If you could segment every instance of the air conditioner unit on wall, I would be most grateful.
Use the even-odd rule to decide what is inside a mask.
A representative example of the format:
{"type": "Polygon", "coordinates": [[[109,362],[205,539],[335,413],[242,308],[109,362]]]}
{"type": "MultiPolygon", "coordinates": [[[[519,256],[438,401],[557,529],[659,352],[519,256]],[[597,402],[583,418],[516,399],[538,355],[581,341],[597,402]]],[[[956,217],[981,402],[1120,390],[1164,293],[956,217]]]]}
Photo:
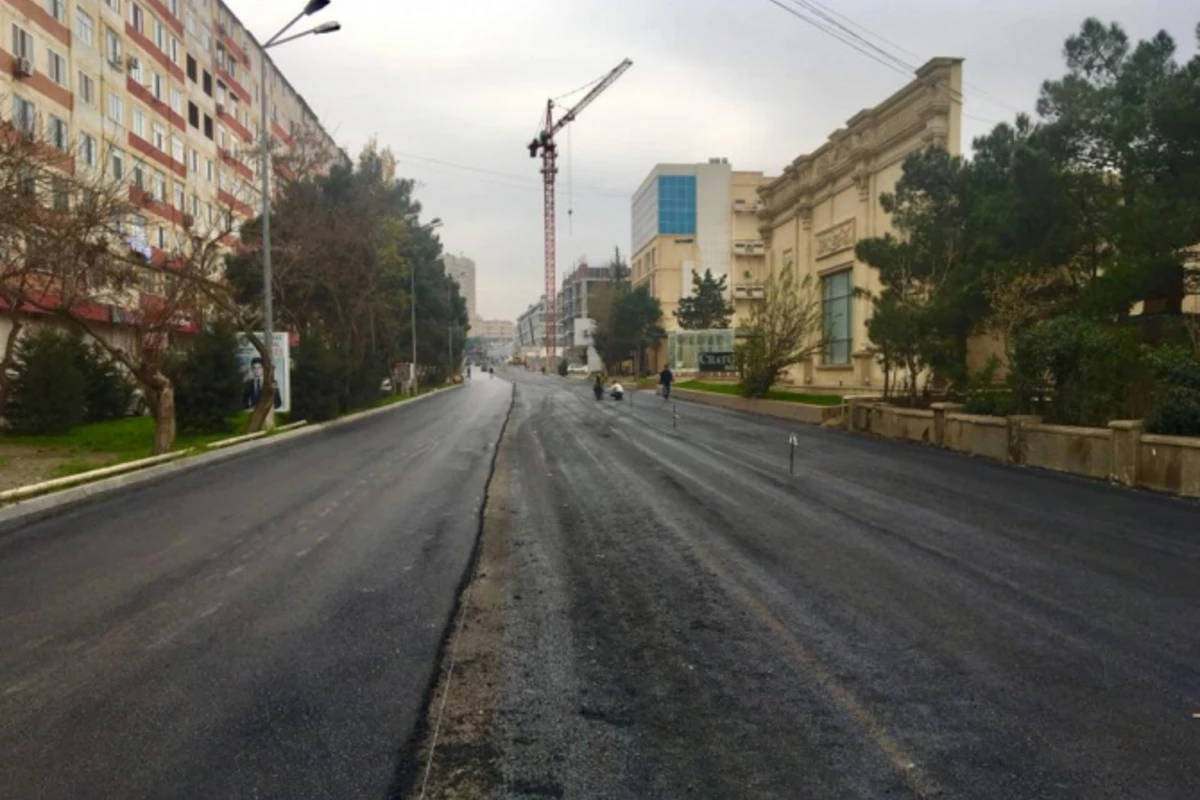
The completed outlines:
{"type": "Polygon", "coordinates": [[[108,65],[114,70],[118,72],[124,72],[124,63],[118,58],[110,58],[108,61],[108,65]]]}
{"type": "Polygon", "coordinates": [[[34,65],[32,59],[23,57],[15,60],[14,65],[14,75],[18,77],[30,77],[34,75],[34,65]]]}

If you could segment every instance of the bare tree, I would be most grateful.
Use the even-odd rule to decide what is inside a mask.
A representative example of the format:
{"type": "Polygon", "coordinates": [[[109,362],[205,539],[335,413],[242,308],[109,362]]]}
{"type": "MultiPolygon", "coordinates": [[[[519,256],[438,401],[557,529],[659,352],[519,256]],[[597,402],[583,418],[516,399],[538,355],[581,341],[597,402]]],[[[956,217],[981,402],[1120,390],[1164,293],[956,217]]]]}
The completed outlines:
{"type": "Polygon", "coordinates": [[[798,282],[789,270],[769,277],[765,285],[764,299],[753,308],[749,324],[749,337],[737,350],[741,392],[748,397],[764,397],[788,368],[807,360],[823,350],[829,340],[823,325],[820,296],[810,275],[798,282]]]}

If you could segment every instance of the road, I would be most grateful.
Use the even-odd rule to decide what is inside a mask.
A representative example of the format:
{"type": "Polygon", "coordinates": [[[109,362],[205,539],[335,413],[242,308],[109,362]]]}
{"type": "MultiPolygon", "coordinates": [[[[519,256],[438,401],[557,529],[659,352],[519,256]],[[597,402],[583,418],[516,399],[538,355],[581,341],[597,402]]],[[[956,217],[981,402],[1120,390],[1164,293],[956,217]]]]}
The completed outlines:
{"type": "Polygon", "coordinates": [[[677,429],[664,402],[645,392],[630,403],[596,402],[582,383],[518,372],[515,407],[497,457],[496,490],[485,515],[479,565],[430,720],[441,725],[425,797],[734,798],[1200,798],[1200,545],[1200,505],[1038,471],[1018,469],[925,447],[866,438],[680,403],[677,429]],[[788,435],[800,441],[795,478],[788,475],[788,435]]]}
{"type": "Polygon", "coordinates": [[[0,798],[330,798],[389,797],[413,765],[406,751],[419,721],[445,630],[476,541],[485,486],[511,398],[511,384],[486,380],[344,427],[298,439],[116,495],[0,538],[0,798]]]}

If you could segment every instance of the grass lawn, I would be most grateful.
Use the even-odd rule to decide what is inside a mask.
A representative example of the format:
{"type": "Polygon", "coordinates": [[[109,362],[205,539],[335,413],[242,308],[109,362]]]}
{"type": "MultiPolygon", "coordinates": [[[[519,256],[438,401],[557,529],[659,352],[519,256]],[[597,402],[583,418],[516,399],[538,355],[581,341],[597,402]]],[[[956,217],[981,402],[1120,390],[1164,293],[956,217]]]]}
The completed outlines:
{"type": "MultiPolygon", "coordinates": [[[[823,406],[834,406],[842,404],[843,398],[835,395],[813,394],[800,393],[777,390],[770,390],[767,395],[766,399],[800,403],[823,406]]],[[[675,388],[686,390],[701,391],[732,395],[741,395],[736,384],[727,383],[706,382],[691,380],[675,384],[675,388]]]]}
{"type": "MultiPolygon", "coordinates": [[[[53,477],[65,477],[100,468],[149,457],[153,441],[153,420],[147,415],[79,426],[64,434],[36,436],[0,436],[0,443],[34,448],[48,455],[52,454],[63,459],[55,468],[53,477]]],[[[177,436],[174,450],[180,450],[203,446],[208,443],[244,434],[248,413],[241,413],[230,419],[230,431],[213,434],[181,434],[177,436]]],[[[286,425],[285,415],[277,415],[279,422],[286,425]]]]}

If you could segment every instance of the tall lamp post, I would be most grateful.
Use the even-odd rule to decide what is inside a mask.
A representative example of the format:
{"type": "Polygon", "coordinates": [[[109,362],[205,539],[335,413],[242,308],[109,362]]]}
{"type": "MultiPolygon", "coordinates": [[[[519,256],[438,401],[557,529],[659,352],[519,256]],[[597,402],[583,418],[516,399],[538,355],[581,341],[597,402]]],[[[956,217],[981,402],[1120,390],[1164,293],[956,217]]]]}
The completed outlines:
{"type": "MultiPolygon", "coordinates": [[[[410,295],[411,317],[412,361],[410,365],[410,380],[412,388],[415,395],[418,389],[417,354],[417,321],[416,310],[417,302],[415,278],[416,268],[415,260],[410,266],[410,295]]],[[[442,226],[442,219],[435,218],[420,228],[426,231],[433,231],[442,226]]]]}
{"type": "MultiPolygon", "coordinates": [[[[338,22],[327,22],[301,33],[282,38],[301,18],[318,12],[328,6],[332,0],[309,0],[301,12],[262,46],[263,52],[260,57],[260,85],[261,107],[259,132],[261,146],[260,161],[261,183],[262,247],[264,333],[267,339],[266,345],[269,353],[274,354],[273,285],[272,272],[270,214],[271,207],[270,188],[270,135],[268,125],[269,109],[266,50],[306,36],[332,33],[341,29],[338,22]]],[[[273,410],[268,419],[273,417],[273,410]]]]}

